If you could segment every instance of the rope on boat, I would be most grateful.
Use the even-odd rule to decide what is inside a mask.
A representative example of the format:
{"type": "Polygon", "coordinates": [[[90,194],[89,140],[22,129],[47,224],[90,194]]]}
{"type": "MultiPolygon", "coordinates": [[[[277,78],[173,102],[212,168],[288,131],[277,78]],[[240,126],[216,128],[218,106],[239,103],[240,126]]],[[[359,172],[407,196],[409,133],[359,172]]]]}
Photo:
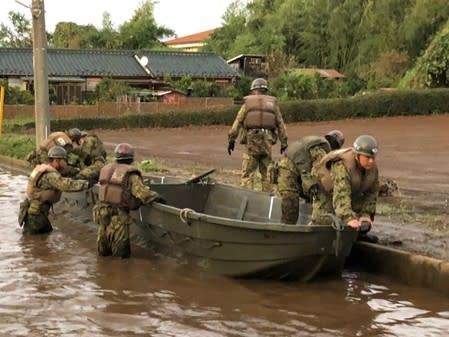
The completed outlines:
{"type": "Polygon", "coordinates": [[[179,215],[180,219],[183,223],[187,223],[188,225],[192,224],[190,222],[189,216],[189,213],[195,212],[193,211],[195,210],[188,208],[184,208],[180,210],[180,214],[179,215]]]}
{"type": "Polygon", "coordinates": [[[331,227],[336,231],[335,250],[335,256],[338,256],[339,254],[340,247],[341,243],[341,233],[344,229],[345,228],[345,224],[343,222],[339,217],[334,214],[330,213],[327,213],[323,215],[329,217],[332,219],[331,227]]]}

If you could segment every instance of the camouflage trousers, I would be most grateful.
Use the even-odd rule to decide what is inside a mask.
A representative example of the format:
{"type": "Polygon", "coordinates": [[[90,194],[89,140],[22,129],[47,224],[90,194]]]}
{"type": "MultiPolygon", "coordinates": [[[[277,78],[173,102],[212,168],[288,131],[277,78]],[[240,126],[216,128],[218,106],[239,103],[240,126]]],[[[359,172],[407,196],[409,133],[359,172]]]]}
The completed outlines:
{"type": "Polygon", "coordinates": [[[51,224],[48,218],[51,205],[35,200],[31,200],[23,226],[22,233],[26,235],[30,235],[50,233],[53,229],[51,224]]]}
{"type": "MultiPolygon", "coordinates": [[[[99,256],[109,256],[125,258],[130,257],[131,250],[130,243],[130,226],[133,222],[133,220],[129,213],[120,209],[112,207],[100,207],[100,213],[109,212],[108,216],[111,221],[107,222],[100,220],[97,236],[97,248],[99,256]]],[[[103,219],[108,217],[103,215],[103,219]]]]}
{"type": "Polygon", "coordinates": [[[243,156],[242,167],[241,182],[241,186],[247,188],[254,189],[255,174],[258,170],[260,174],[261,178],[262,191],[267,192],[271,192],[271,186],[270,181],[268,175],[268,168],[270,164],[272,164],[271,154],[266,154],[250,155],[244,152],[243,156]]]}
{"type": "Polygon", "coordinates": [[[281,222],[289,224],[296,224],[298,219],[299,211],[299,177],[296,169],[293,163],[289,159],[284,157],[276,164],[277,172],[277,183],[278,191],[282,199],[281,208],[282,213],[281,222]]]}

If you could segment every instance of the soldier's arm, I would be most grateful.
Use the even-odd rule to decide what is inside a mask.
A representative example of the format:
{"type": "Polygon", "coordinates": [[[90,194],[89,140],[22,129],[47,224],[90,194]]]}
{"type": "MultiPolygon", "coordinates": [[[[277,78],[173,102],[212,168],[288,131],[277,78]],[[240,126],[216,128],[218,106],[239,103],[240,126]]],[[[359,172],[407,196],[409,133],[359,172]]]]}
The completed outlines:
{"type": "Polygon", "coordinates": [[[281,143],[281,146],[287,146],[287,140],[288,142],[286,128],[282,115],[278,106],[276,108],[275,114],[277,129],[279,139],[281,143]]]}
{"type": "Polygon", "coordinates": [[[151,190],[148,186],[144,185],[142,179],[139,175],[135,174],[131,174],[129,181],[131,188],[131,194],[135,197],[142,201],[143,204],[147,204],[152,202],[160,198],[160,195],[156,192],[151,190]]]}
{"type": "Polygon", "coordinates": [[[312,159],[312,167],[310,171],[306,171],[306,170],[300,172],[301,180],[302,184],[302,188],[305,193],[309,193],[309,192],[312,187],[313,186],[318,184],[318,180],[313,176],[311,172],[314,165],[318,164],[323,157],[327,154],[325,150],[322,147],[318,146],[314,146],[309,150],[311,161],[312,159]]]}
{"type": "Polygon", "coordinates": [[[239,133],[239,130],[243,127],[243,123],[245,116],[246,108],[244,103],[238,112],[236,117],[228,133],[228,140],[231,141],[235,141],[239,133]]]}
{"type": "Polygon", "coordinates": [[[332,164],[331,173],[333,181],[333,205],[335,213],[344,223],[348,223],[350,220],[354,219],[353,210],[352,212],[351,185],[350,178],[342,161],[337,161],[332,164]]]}
{"type": "Polygon", "coordinates": [[[39,182],[39,187],[43,188],[52,189],[56,189],[65,192],[75,192],[83,190],[88,188],[88,181],[84,180],[77,180],[69,178],[62,177],[60,173],[56,172],[50,172],[43,175],[39,182]]]}
{"type": "Polygon", "coordinates": [[[372,219],[374,218],[376,211],[377,199],[378,197],[380,184],[379,183],[378,173],[376,171],[376,178],[375,182],[369,190],[364,193],[362,199],[363,197],[362,207],[360,212],[360,216],[363,217],[368,217],[372,219]]]}

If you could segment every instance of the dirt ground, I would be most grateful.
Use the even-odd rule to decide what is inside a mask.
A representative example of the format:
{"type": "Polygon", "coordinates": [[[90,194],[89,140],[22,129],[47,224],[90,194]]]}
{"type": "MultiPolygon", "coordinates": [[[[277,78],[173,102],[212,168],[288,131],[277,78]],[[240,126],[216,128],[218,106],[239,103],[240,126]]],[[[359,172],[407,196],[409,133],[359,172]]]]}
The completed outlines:
{"type": "MultiPolygon", "coordinates": [[[[449,261],[449,163],[448,138],[449,114],[442,115],[372,119],[345,120],[328,122],[306,122],[287,124],[288,137],[290,142],[307,135],[322,135],[334,128],[344,131],[347,146],[351,146],[354,139],[361,134],[372,134],[379,142],[378,164],[381,176],[392,179],[399,185],[399,191],[392,196],[379,198],[378,213],[372,233],[379,236],[381,243],[449,261]]],[[[150,159],[157,160],[165,170],[158,174],[191,177],[215,167],[213,177],[218,181],[238,185],[243,147],[239,144],[230,157],[227,152],[227,133],[229,126],[190,127],[169,129],[161,128],[151,128],[111,130],[94,130],[105,143],[108,150],[112,150],[117,143],[127,142],[135,146],[137,160],[150,159]]],[[[273,149],[273,157],[276,161],[279,157],[279,143],[273,149]]]]}

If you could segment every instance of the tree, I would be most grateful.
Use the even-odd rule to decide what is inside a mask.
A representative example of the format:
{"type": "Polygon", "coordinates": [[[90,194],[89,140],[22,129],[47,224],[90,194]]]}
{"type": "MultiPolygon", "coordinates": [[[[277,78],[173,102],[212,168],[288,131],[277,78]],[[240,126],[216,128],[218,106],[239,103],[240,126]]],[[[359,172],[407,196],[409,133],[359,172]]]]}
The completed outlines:
{"type": "Polygon", "coordinates": [[[98,101],[116,101],[121,97],[126,95],[130,93],[130,88],[128,84],[122,81],[117,81],[109,78],[105,78],[100,81],[96,87],[96,93],[98,101]]]}
{"type": "Polygon", "coordinates": [[[121,48],[126,49],[150,49],[158,46],[162,46],[161,40],[166,37],[174,36],[174,31],[164,26],[158,26],[155,21],[153,13],[154,3],[150,0],[144,0],[141,4],[139,8],[136,9],[131,20],[124,23],[120,26],[119,31],[121,44],[121,48]]]}
{"type": "Polygon", "coordinates": [[[241,1],[237,0],[228,6],[222,18],[223,22],[222,26],[214,31],[207,44],[203,49],[205,51],[212,51],[226,58],[230,58],[238,54],[248,53],[248,49],[252,43],[248,42],[252,40],[248,35],[243,33],[246,31],[246,20],[247,12],[241,1]]]}
{"type": "Polygon", "coordinates": [[[94,48],[98,48],[95,42],[99,34],[98,30],[92,25],[79,25],[73,22],[59,22],[56,26],[55,30],[52,37],[52,47],[57,48],[72,48],[77,49],[94,48]]]}
{"type": "Polygon", "coordinates": [[[23,14],[13,11],[8,12],[8,17],[12,27],[2,23],[0,25],[0,47],[32,47],[32,31],[31,24],[30,20],[27,20],[23,14]]]}

